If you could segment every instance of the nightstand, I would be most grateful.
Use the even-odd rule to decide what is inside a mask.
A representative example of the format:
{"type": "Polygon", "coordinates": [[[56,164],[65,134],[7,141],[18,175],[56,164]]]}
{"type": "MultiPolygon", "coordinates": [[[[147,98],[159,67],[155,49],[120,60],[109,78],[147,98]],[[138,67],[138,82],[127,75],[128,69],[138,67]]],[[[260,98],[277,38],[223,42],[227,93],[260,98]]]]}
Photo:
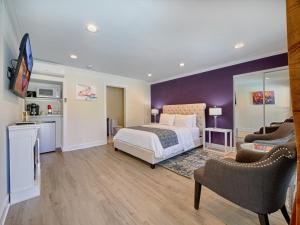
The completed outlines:
{"type": "Polygon", "coordinates": [[[228,149],[229,146],[230,151],[231,149],[232,151],[232,129],[216,128],[208,127],[203,129],[203,148],[205,151],[206,147],[206,132],[208,132],[209,136],[209,145],[211,145],[211,133],[213,132],[224,133],[224,149],[226,153],[228,149]],[[228,134],[230,138],[230,145],[228,146],[227,139],[228,141],[228,134]]]}

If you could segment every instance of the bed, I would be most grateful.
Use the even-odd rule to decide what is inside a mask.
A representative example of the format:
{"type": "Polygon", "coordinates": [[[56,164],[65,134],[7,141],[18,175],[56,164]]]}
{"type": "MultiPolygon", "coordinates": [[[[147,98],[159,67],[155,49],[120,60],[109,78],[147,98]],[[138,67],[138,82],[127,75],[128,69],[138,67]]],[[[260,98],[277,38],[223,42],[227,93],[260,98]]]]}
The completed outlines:
{"type": "Polygon", "coordinates": [[[190,115],[195,114],[196,118],[195,127],[186,127],[157,124],[143,125],[142,127],[134,128],[121,128],[113,139],[115,150],[120,150],[136,157],[150,163],[151,168],[155,168],[155,164],[203,145],[202,134],[203,128],[205,128],[205,115],[206,103],[198,103],[196,104],[168,105],[163,106],[163,114],[169,114],[190,115]],[[159,136],[159,135],[148,131],[149,129],[169,131],[170,132],[176,133],[178,143],[164,148],[159,136]]]}

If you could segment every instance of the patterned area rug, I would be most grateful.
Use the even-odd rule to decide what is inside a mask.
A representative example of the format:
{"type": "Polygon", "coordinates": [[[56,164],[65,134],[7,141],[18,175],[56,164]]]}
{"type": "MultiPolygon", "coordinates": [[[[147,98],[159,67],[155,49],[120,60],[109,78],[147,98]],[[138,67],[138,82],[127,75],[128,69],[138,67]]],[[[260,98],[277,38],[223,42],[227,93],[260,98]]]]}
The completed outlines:
{"type": "Polygon", "coordinates": [[[195,170],[205,165],[205,163],[208,159],[212,159],[212,158],[216,159],[223,158],[224,154],[220,152],[221,153],[214,151],[207,150],[203,150],[202,148],[199,148],[192,150],[164,161],[158,164],[161,166],[167,169],[180,175],[188,178],[191,179],[195,170]]]}

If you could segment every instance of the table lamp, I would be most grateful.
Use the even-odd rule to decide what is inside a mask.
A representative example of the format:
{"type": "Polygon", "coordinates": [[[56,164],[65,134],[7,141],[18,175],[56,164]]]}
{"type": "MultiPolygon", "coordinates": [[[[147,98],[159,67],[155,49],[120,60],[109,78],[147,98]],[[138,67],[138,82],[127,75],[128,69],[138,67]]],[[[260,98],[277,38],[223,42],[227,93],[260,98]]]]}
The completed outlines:
{"type": "Polygon", "coordinates": [[[156,124],[156,117],[159,113],[159,110],[154,108],[151,110],[151,113],[154,117],[154,121],[156,124]]]}
{"type": "Polygon", "coordinates": [[[210,116],[214,116],[214,127],[217,128],[217,117],[222,115],[222,108],[218,107],[214,106],[216,107],[209,108],[209,114],[210,116]]]}

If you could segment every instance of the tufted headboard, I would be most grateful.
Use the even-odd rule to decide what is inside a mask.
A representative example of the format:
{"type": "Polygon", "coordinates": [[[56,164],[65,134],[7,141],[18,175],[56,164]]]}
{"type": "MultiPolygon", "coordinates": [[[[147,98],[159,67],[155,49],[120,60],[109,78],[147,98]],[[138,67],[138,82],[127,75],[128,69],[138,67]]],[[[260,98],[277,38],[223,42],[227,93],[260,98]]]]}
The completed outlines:
{"type": "Polygon", "coordinates": [[[170,114],[176,114],[187,115],[196,114],[197,118],[197,125],[200,129],[202,131],[205,127],[205,114],[206,104],[204,103],[198,103],[194,104],[189,104],[171,105],[164,105],[163,108],[163,113],[170,114]]]}

